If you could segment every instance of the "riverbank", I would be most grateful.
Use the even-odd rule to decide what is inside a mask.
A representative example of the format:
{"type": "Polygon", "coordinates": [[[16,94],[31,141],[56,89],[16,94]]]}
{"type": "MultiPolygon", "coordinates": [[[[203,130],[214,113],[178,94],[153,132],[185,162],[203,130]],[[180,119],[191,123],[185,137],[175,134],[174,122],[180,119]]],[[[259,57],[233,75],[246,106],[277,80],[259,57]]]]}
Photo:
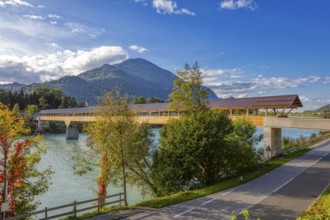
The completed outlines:
{"type": "MultiPolygon", "coordinates": [[[[232,178],[225,180],[220,183],[200,189],[178,193],[170,196],[156,198],[146,201],[139,203],[136,205],[128,207],[114,207],[97,212],[86,214],[75,219],[90,219],[94,220],[109,219],[118,219],[123,217],[133,215],[142,212],[156,209],[183,202],[189,200],[194,199],[208,195],[237,186],[241,184],[246,183],[261,176],[294,159],[304,154],[310,150],[310,148],[303,148],[293,152],[289,152],[284,154],[277,158],[272,159],[264,164],[257,170],[253,172],[248,173],[242,176],[243,180],[242,182],[240,177],[232,178]]],[[[327,139],[312,145],[308,147],[314,148],[330,140],[327,139]]]]}

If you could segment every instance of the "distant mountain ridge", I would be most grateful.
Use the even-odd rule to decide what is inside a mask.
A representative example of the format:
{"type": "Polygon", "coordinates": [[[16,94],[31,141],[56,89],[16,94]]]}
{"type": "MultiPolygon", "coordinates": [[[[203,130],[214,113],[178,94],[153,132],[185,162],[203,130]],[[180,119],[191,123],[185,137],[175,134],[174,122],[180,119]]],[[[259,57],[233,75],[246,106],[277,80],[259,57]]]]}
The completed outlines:
{"type": "Polygon", "coordinates": [[[23,86],[25,86],[24,84],[20,84],[16,82],[8,84],[0,84],[0,89],[7,91],[18,92],[22,89],[23,86]]]}
{"type": "Polygon", "coordinates": [[[328,104],[324,106],[314,111],[317,112],[330,112],[330,104],[328,104]]]}
{"type": "MultiPolygon", "coordinates": [[[[106,64],[102,66],[82,73],[76,76],[64,76],[59,79],[41,83],[35,83],[28,85],[16,84],[16,89],[22,89],[27,92],[31,92],[37,87],[43,86],[61,89],[67,95],[75,98],[78,102],[85,101],[93,105],[97,103],[97,98],[102,96],[105,91],[110,91],[115,88],[119,88],[122,94],[127,94],[131,96],[158,97],[164,100],[167,99],[173,88],[173,80],[177,79],[174,74],[167,70],[163,69],[148,61],[140,58],[135,59],[129,59],[118,64],[112,65],[106,64]]],[[[213,91],[209,91],[209,99],[217,99],[216,95],[213,91]]],[[[0,88],[4,87],[8,88],[12,85],[0,85],[0,88]]]]}

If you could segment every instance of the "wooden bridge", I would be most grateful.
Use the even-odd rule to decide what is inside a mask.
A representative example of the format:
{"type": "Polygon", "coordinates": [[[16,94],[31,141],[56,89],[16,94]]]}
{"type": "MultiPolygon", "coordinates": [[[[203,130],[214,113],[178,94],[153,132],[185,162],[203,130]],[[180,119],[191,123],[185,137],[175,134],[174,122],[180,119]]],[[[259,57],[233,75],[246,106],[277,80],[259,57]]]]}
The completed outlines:
{"type": "MultiPolygon", "coordinates": [[[[231,99],[208,100],[208,108],[215,109],[219,109],[227,112],[229,116],[233,120],[242,117],[248,117],[257,126],[264,126],[264,148],[270,147],[272,156],[276,155],[281,148],[281,128],[298,128],[305,129],[330,130],[330,120],[323,119],[316,119],[305,121],[301,118],[287,118],[287,114],[293,110],[303,106],[298,95],[285,95],[283,96],[273,96],[231,99]]],[[[66,139],[77,139],[79,134],[77,129],[73,122],[91,122],[95,121],[100,107],[86,107],[82,108],[57,109],[45,110],[39,111],[38,122],[38,128],[42,129],[43,125],[50,121],[61,121],[65,122],[67,128],[66,135],[66,139]]],[[[168,103],[154,103],[152,104],[138,104],[130,105],[131,110],[136,113],[136,120],[141,123],[146,123],[158,125],[164,125],[172,118],[180,118],[180,113],[168,110],[168,103]]]]}
{"type": "MultiPolygon", "coordinates": [[[[299,97],[296,95],[288,95],[284,96],[276,96],[260,97],[246,98],[230,99],[208,100],[208,107],[212,109],[219,109],[227,112],[230,117],[234,120],[239,117],[247,117],[251,119],[256,126],[263,126],[264,117],[285,117],[287,113],[286,110],[290,111],[296,108],[302,107],[299,97]]],[[[43,121],[64,121],[68,128],[72,122],[93,122],[97,116],[100,107],[85,107],[83,108],[55,109],[40,111],[38,120],[43,121]]],[[[138,104],[130,105],[131,110],[136,113],[136,120],[141,123],[158,124],[162,125],[167,123],[170,118],[176,118],[180,116],[178,112],[168,110],[168,103],[154,103],[152,104],[138,104]]]]}

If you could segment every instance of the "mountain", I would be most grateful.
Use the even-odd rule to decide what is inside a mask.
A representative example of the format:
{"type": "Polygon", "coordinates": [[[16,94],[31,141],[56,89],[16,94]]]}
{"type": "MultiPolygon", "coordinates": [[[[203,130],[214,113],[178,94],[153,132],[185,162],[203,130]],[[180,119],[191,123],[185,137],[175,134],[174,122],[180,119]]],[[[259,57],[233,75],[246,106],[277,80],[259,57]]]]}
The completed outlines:
{"type": "Polygon", "coordinates": [[[330,112],[330,104],[329,104],[327,105],[326,105],[314,111],[317,112],[330,112]]]}
{"type": "MultiPolygon", "coordinates": [[[[31,91],[35,88],[41,86],[45,86],[53,88],[60,88],[67,95],[75,98],[78,102],[82,101],[86,101],[90,104],[96,104],[96,98],[101,96],[106,91],[110,91],[117,87],[121,90],[122,94],[127,94],[131,96],[158,97],[165,100],[167,99],[173,88],[173,80],[177,78],[174,74],[167,70],[163,69],[148,61],[140,58],[136,59],[129,59],[121,63],[113,65],[106,64],[102,66],[82,73],[76,76],[66,76],[59,79],[43,83],[37,83],[22,87],[26,91],[31,91]]],[[[217,99],[217,97],[212,90],[209,94],[209,99],[217,99]]]]}
{"type": "Polygon", "coordinates": [[[23,86],[25,86],[24,84],[20,84],[16,82],[8,84],[0,84],[0,89],[7,91],[18,92],[22,89],[23,86]]]}

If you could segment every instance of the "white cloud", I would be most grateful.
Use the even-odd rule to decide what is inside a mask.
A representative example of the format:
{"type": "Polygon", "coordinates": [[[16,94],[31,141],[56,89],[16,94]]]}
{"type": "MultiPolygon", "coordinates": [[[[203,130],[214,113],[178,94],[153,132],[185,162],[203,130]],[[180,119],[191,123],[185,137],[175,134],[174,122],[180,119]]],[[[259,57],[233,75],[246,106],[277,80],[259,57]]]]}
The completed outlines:
{"type": "Polygon", "coordinates": [[[144,5],[142,6],[147,6],[148,5],[147,0],[134,0],[135,3],[138,3],[144,5]]]}
{"type": "Polygon", "coordinates": [[[0,0],[0,7],[12,6],[15,7],[23,6],[30,7],[34,8],[35,6],[31,4],[26,1],[18,0],[0,0]]]}
{"type": "Polygon", "coordinates": [[[73,51],[69,50],[63,50],[48,54],[42,54],[31,56],[26,56],[20,57],[12,55],[0,55],[0,81],[18,81],[22,83],[29,83],[49,80],[58,78],[65,75],[76,75],[82,72],[102,65],[106,63],[111,64],[120,62],[128,58],[127,53],[123,48],[116,46],[102,46],[100,47],[94,48],[88,51],[84,50],[73,51]]]}
{"type": "Polygon", "coordinates": [[[55,25],[59,23],[56,21],[50,21],[50,24],[55,25]]]}
{"type": "Polygon", "coordinates": [[[205,85],[209,87],[216,92],[218,96],[223,98],[227,98],[231,96],[240,97],[244,94],[255,93],[263,93],[266,91],[277,90],[277,91],[288,88],[294,88],[303,87],[309,84],[319,82],[321,78],[317,76],[311,76],[301,77],[296,79],[292,79],[285,77],[265,77],[261,75],[254,76],[252,77],[245,73],[242,69],[238,68],[233,68],[231,69],[213,69],[211,70],[207,69],[203,70],[203,80],[205,85]]]}
{"type": "Polygon", "coordinates": [[[311,100],[309,97],[303,96],[299,96],[300,100],[303,102],[307,102],[311,100]]]}
{"type": "Polygon", "coordinates": [[[257,3],[253,0],[222,0],[224,1],[220,2],[220,7],[223,9],[233,10],[245,8],[245,9],[252,10],[252,11],[258,8],[258,7],[257,3]]]}
{"type": "Polygon", "coordinates": [[[212,77],[216,77],[214,76],[220,77],[218,76],[222,77],[225,76],[231,78],[238,78],[241,73],[242,75],[243,71],[243,70],[239,68],[234,68],[230,69],[202,69],[203,75],[205,78],[212,77]]]}
{"type": "Polygon", "coordinates": [[[132,45],[128,47],[130,48],[129,49],[133,50],[134,51],[139,53],[143,53],[149,50],[145,48],[137,45],[132,45]]]}
{"type": "Polygon", "coordinates": [[[72,33],[79,34],[84,34],[90,37],[91,38],[95,38],[100,35],[104,33],[105,31],[105,29],[104,28],[100,29],[91,28],[85,25],[77,23],[69,22],[67,23],[66,23],[63,25],[70,29],[72,33]]]}
{"type": "Polygon", "coordinates": [[[73,33],[86,33],[87,31],[87,30],[86,26],[79,24],[70,22],[68,23],[63,24],[68,27],[73,33]]]}
{"type": "Polygon", "coordinates": [[[193,12],[188,9],[182,8],[178,9],[177,2],[170,0],[153,0],[153,6],[159,14],[184,14],[193,16],[197,14],[193,12]]]}
{"type": "Polygon", "coordinates": [[[56,19],[60,19],[64,17],[54,14],[48,14],[47,17],[49,18],[56,19]]]}
{"type": "Polygon", "coordinates": [[[35,15],[23,15],[24,18],[27,18],[31,20],[43,20],[45,19],[41,16],[35,15]]]}
{"type": "Polygon", "coordinates": [[[330,83],[330,76],[326,76],[328,77],[325,77],[325,79],[324,83],[330,83]]]}

